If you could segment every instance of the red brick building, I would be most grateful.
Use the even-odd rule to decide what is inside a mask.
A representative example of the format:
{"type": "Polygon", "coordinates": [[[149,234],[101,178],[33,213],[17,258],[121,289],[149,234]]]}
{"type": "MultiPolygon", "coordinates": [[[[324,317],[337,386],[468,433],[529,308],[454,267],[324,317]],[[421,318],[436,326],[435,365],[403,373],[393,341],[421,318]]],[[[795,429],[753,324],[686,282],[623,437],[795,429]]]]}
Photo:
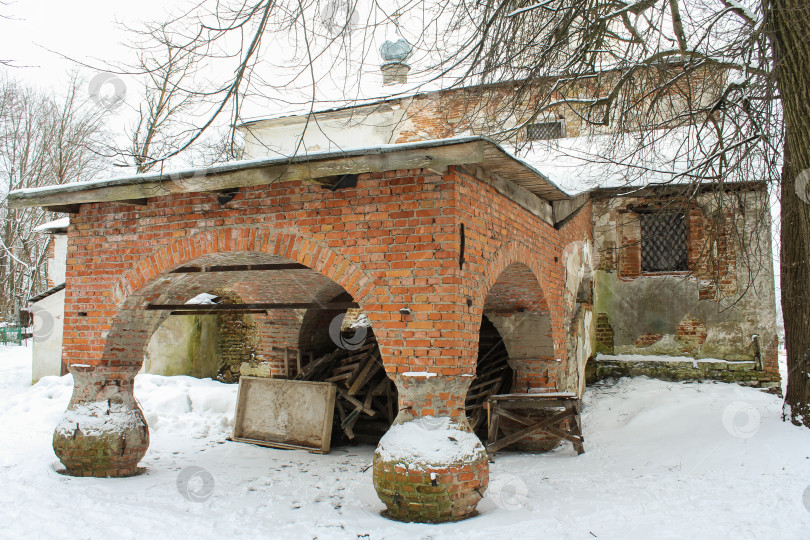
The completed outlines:
{"type": "MultiPolygon", "coordinates": [[[[369,318],[387,374],[396,382],[399,395],[398,425],[426,417],[446,417],[462,431],[469,431],[463,403],[475,375],[484,321],[496,328],[508,352],[515,392],[555,389],[583,394],[586,363],[599,351],[614,357],[596,365],[596,376],[629,370],[615,354],[677,354],[693,358],[697,377],[747,372],[752,385],[778,381],[775,359],[775,322],[769,227],[761,218],[768,207],[764,185],[751,183],[691,197],[678,190],[656,188],[631,195],[597,189],[571,198],[537,170],[487,139],[474,136],[335,150],[307,146],[308,155],[257,159],[169,175],[147,175],[15,192],[8,197],[12,206],[40,206],[71,214],[68,242],[63,362],[76,379],[73,400],[54,436],[54,450],[71,475],[118,476],[133,474],[149,443],[148,428],[133,395],[133,382],[150,338],[172,311],[200,293],[217,291],[236,301],[261,308],[253,320],[251,351],[275,377],[292,375],[279,352],[313,347],[313,335],[351,302],[369,318]],[[718,204],[712,195],[736,204],[718,204]]],[[[449,520],[470,516],[487,485],[487,454],[478,452],[448,463],[433,463],[414,472],[397,463],[375,460],[375,485],[390,510],[396,505],[401,519],[449,520]],[[403,511],[391,485],[409,502],[403,511]]],[[[431,139],[431,134],[409,129],[407,139],[431,139]]],[[[254,135],[254,150],[269,139],[254,135]]],[[[408,125],[418,127],[420,115],[414,114],[408,125]]]]}

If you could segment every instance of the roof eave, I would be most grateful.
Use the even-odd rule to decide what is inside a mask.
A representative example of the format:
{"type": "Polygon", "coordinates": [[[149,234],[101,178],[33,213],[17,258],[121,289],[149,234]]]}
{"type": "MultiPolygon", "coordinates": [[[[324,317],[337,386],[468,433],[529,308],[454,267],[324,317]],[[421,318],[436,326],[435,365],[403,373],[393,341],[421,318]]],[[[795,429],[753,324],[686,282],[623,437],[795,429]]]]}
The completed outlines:
{"type": "Polygon", "coordinates": [[[10,193],[7,200],[10,207],[55,207],[67,210],[81,204],[100,202],[127,202],[186,192],[216,192],[229,189],[270,184],[277,181],[300,180],[329,185],[337,175],[408,169],[438,169],[453,165],[478,165],[488,169],[487,162],[497,162],[511,181],[510,173],[519,170],[544,190],[541,194],[530,189],[538,197],[548,200],[568,199],[567,195],[537,170],[507,153],[497,144],[483,137],[464,137],[321,153],[283,158],[265,159],[230,163],[207,168],[181,171],[175,173],[143,175],[88,182],[67,184],[31,190],[17,190],[10,193]]]}

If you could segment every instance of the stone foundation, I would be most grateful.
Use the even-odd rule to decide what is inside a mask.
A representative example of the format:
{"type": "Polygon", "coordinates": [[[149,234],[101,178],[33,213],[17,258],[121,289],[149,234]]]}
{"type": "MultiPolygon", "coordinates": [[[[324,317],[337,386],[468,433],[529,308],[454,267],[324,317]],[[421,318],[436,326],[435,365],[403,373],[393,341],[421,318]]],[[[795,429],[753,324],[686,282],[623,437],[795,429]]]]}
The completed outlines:
{"type": "Polygon", "coordinates": [[[386,516],[399,521],[436,523],[461,520],[474,515],[476,507],[488,485],[488,460],[485,454],[480,458],[472,462],[446,466],[426,467],[418,471],[401,464],[385,462],[375,454],[374,463],[374,485],[379,497],[387,505],[386,516]]]}
{"type": "Polygon", "coordinates": [[[669,381],[712,380],[766,389],[780,389],[779,375],[769,371],[758,370],[755,361],[722,361],[714,359],[707,359],[667,361],[650,361],[621,360],[609,357],[596,357],[593,368],[589,370],[588,381],[590,383],[609,378],[646,376],[669,381]]]}
{"type": "Polygon", "coordinates": [[[488,458],[484,447],[471,430],[463,410],[464,396],[472,377],[433,377],[397,375],[396,380],[400,398],[400,412],[389,432],[382,438],[374,455],[373,470],[374,485],[378,495],[387,508],[385,515],[398,521],[436,523],[460,520],[472,516],[487,487],[489,477],[488,458]]]}

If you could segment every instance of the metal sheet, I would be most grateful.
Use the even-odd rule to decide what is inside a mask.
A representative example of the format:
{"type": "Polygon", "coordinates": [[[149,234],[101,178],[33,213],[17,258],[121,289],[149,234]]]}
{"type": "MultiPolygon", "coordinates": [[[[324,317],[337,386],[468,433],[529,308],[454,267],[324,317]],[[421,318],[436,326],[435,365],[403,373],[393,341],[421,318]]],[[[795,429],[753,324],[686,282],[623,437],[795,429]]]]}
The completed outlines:
{"type": "Polygon", "coordinates": [[[233,435],[232,440],[280,448],[298,448],[326,454],[330,447],[336,388],[332,383],[301,381],[244,376],[240,378],[233,435]]]}

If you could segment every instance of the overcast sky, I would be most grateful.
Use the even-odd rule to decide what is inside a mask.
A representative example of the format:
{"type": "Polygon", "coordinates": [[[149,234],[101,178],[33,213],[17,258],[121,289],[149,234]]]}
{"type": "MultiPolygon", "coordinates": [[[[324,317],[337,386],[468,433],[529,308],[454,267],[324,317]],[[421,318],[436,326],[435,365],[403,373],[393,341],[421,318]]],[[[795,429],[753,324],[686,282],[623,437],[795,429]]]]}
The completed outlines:
{"type": "Polygon", "coordinates": [[[0,7],[0,13],[10,18],[0,18],[0,58],[13,60],[16,68],[5,71],[10,75],[41,87],[59,87],[65,81],[65,73],[72,63],[60,57],[58,53],[94,65],[100,65],[105,61],[123,61],[131,57],[129,49],[122,44],[128,38],[117,22],[122,22],[135,27],[143,21],[164,19],[169,9],[186,5],[187,1],[129,0],[2,0],[8,4],[0,7]]]}

